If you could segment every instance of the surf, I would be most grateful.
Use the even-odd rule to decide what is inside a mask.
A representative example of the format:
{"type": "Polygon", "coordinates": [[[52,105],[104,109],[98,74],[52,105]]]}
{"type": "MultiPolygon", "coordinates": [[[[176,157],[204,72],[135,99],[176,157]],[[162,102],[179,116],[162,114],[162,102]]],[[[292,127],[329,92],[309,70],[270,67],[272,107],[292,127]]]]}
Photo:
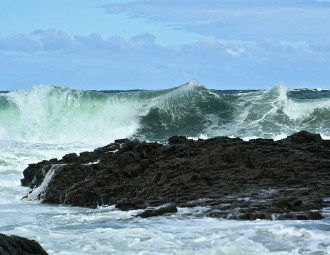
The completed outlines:
{"type": "Polygon", "coordinates": [[[321,133],[323,137],[330,137],[330,94],[323,90],[290,90],[286,84],[278,84],[265,90],[245,91],[229,91],[208,89],[203,85],[194,80],[180,86],[164,90],[144,91],[103,91],[77,90],[49,85],[37,85],[29,89],[0,93],[0,140],[5,140],[57,144],[77,142],[98,145],[104,145],[111,142],[118,138],[138,138],[144,140],[164,140],[173,135],[183,135],[191,137],[235,136],[243,138],[252,137],[269,138],[284,137],[300,130],[305,130],[316,133],[321,133]]]}

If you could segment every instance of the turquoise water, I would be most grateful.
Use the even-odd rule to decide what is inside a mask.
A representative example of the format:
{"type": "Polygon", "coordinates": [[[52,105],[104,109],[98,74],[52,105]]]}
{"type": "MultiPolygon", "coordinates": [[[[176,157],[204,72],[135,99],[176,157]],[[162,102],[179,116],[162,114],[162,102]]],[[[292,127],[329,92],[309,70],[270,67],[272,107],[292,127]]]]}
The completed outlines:
{"type": "Polygon", "coordinates": [[[28,189],[20,186],[23,170],[31,163],[55,157],[60,158],[66,153],[90,150],[119,138],[134,137],[141,139],[162,141],[172,135],[180,134],[192,137],[210,137],[218,135],[238,136],[245,139],[260,137],[280,139],[296,131],[304,129],[322,134],[323,138],[330,138],[330,94],[328,90],[291,90],[282,84],[260,91],[220,91],[210,90],[194,81],[172,89],[156,91],[107,92],[81,91],[51,86],[36,86],[31,89],[0,94],[0,233],[22,236],[37,240],[50,254],[209,254],[306,254],[323,255],[330,254],[330,209],[324,209],[325,220],[316,221],[235,221],[203,217],[202,212],[208,208],[179,208],[178,213],[170,216],[145,219],[134,217],[139,211],[122,212],[110,207],[94,209],[44,205],[36,201],[26,201],[21,198],[28,193],[28,189]]]}
{"type": "Polygon", "coordinates": [[[52,86],[35,86],[30,89],[0,94],[0,139],[58,144],[78,141],[90,144],[105,144],[121,137],[137,137],[144,140],[163,140],[172,135],[182,135],[194,137],[205,136],[211,137],[221,135],[245,137],[257,137],[272,138],[280,136],[286,136],[303,129],[311,132],[320,133],[325,137],[330,137],[330,90],[289,90],[287,86],[283,84],[276,85],[266,90],[252,91],[222,91],[210,90],[195,81],[180,86],[168,90],[148,91],[114,92],[82,91],[52,86]]]}

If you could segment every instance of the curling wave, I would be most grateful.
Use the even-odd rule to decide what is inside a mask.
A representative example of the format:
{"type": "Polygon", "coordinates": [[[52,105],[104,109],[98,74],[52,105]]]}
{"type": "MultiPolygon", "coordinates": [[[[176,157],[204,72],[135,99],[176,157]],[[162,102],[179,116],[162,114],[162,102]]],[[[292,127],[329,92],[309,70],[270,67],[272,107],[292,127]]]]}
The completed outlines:
{"type": "Polygon", "coordinates": [[[321,133],[324,137],[330,137],[330,93],[326,90],[289,90],[286,85],[280,84],[266,90],[252,91],[223,91],[209,90],[196,81],[192,81],[181,86],[166,90],[117,92],[85,91],[46,85],[35,86],[29,89],[0,94],[0,140],[14,140],[32,142],[55,143],[67,143],[77,141],[93,144],[105,144],[122,137],[134,137],[151,140],[163,140],[172,135],[183,135],[192,137],[224,135],[228,136],[274,138],[284,136],[303,129],[313,132],[321,133]]]}

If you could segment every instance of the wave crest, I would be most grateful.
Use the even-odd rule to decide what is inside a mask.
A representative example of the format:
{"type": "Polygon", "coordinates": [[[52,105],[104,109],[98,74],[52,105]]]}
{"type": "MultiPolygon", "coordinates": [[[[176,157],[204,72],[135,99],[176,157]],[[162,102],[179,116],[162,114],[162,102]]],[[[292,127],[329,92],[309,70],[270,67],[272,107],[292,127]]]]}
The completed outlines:
{"type": "Polygon", "coordinates": [[[324,93],[322,98],[311,98],[310,93],[320,93],[316,91],[290,91],[285,84],[279,84],[266,90],[242,92],[211,91],[196,81],[192,81],[181,86],[166,90],[119,92],[106,93],[95,91],[84,91],[46,85],[39,85],[26,90],[16,91],[0,94],[0,139],[53,143],[65,143],[77,141],[93,144],[106,144],[118,138],[133,137],[155,140],[167,139],[170,135],[181,135],[197,137],[201,135],[210,136],[226,135],[230,136],[274,138],[283,134],[288,135],[294,132],[304,129],[330,136],[330,96],[326,97],[324,93]],[[309,93],[308,97],[304,99],[303,94],[309,93]]]}

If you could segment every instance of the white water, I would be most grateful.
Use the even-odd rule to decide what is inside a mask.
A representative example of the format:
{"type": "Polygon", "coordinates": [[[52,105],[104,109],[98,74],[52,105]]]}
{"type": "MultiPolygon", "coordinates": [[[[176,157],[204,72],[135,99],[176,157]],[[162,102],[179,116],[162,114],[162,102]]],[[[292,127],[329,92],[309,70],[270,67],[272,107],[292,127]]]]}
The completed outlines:
{"type": "Polygon", "coordinates": [[[39,85],[27,90],[14,91],[5,95],[5,98],[15,106],[9,107],[5,110],[0,112],[0,139],[4,139],[31,142],[64,143],[79,141],[83,141],[90,144],[92,143],[105,144],[110,142],[117,138],[131,136],[137,129],[139,124],[138,119],[143,102],[130,97],[126,98],[119,95],[114,96],[110,96],[100,93],[81,91],[43,85],[39,85]]]}
{"type": "Polygon", "coordinates": [[[22,172],[29,162],[37,162],[46,158],[60,157],[66,153],[74,151],[79,152],[94,147],[77,143],[56,145],[7,141],[0,141],[0,232],[9,235],[18,235],[36,240],[44,247],[49,254],[57,255],[108,254],[188,254],[255,255],[313,254],[322,255],[330,254],[330,223],[329,219],[318,221],[232,221],[202,217],[200,212],[207,208],[198,208],[192,209],[180,208],[177,214],[165,217],[158,217],[150,219],[144,219],[133,217],[138,211],[121,212],[112,207],[91,209],[62,206],[51,206],[20,199],[27,194],[28,189],[20,186],[22,172]]]}
{"type": "MultiPolygon", "coordinates": [[[[176,119],[182,112],[183,106],[171,109],[170,102],[176,100],[176,94],[181,93],[180,101],[188,100],[195,92],[193,83],[175,90],[171,90],[164,96],[153,95],[151,99],[135,100],[134,97],[108,97],[89,100],[88,94],[77,91],[46,86],[36,86],[29,90],[13,92],[7,94],[20,109],[18,114],[14,108],[7,108],[9,112],[0,112],[0,199],[0,234],[17,235],[37,240],[50,254],[74,255],[91,254],[137,254],[141,255],[154,254],[171,254],[268,255],[300,254],[309,255],[330,255],[330,210],[325,211],[326,219],[319,221],[232,221],[202,217],[200,212],[207,208],[198,208],[194,209],[180,208],[178,213],[167,217],[158,217],[150,219],[141,219],[133,216],[139,211],[121,212],[112,207],[93,209],[46,205],[21,199],[28,194],[28,189],[20,186],[23,171],[29,164],[56,157],[60,158],[67,153],[91,150],[100,145],[108,143],[117,138],[130,137],[139,127],[139,116],[145,115],[148,108],[158,106],[165,111],[172,111],[176,119]]],[[[313,100],[304,102],[288,99],[286,86],[277,86],[278,93],[273,93],[272,89],[262,92],[246,94],[238,99],[236,120],[220,128],[216,128],[218,118],[210,114],[210,119],[215,126],[210,125],[210,129],[199,135],[204,138],[215,135],[230,134],[249,134],[249,130],[258,130],[257,134],[272,135],[276,140],[281,139],[294,130],[294,126],[280,126],[278,135],[273,133],[278,109],[282,110],[285,117],[297,122],[297,126],[303,127],[303,120],[318,109],[330,109],[329,100],[313,100]]],[[[43,192],[41,188],[34,191],[30,196],[38,196],[43,192]]],[[[327,122],[317,122],[321,129],[328,126],[327,122]]],[[[258,137],[245,135],[245,139],[258,137]]],[[[47,181],[42,188],[47,189],[47,181]]],[[[330,139],[326,134],[322,137],[330,139]]]]}
{"type": "Polygon", "coordinates": [[[210,137],[226,135],[230,136],[275,138],[289,135],[295,132],[303,130],[319,133],[326,137],[330,137],[330,98],[302,99],[288,96],[288,86],[280,84],[263,91],[256,91],[247,93],[217,94],[207,89],[195,81],[183,85],[172,89],[155,91],[116,93],[104,93],[92,91],[83,91],[44,85],[35,86],[29,89],[0,94],[0,140],[10,140],[59,144],[71,142],[82,141],[88,144],[107,144],[115,139],[129,137],[136,135],[149,139],[165,139],[178,133],[190,136],[197,136],[204,134],[210,137]]]}

